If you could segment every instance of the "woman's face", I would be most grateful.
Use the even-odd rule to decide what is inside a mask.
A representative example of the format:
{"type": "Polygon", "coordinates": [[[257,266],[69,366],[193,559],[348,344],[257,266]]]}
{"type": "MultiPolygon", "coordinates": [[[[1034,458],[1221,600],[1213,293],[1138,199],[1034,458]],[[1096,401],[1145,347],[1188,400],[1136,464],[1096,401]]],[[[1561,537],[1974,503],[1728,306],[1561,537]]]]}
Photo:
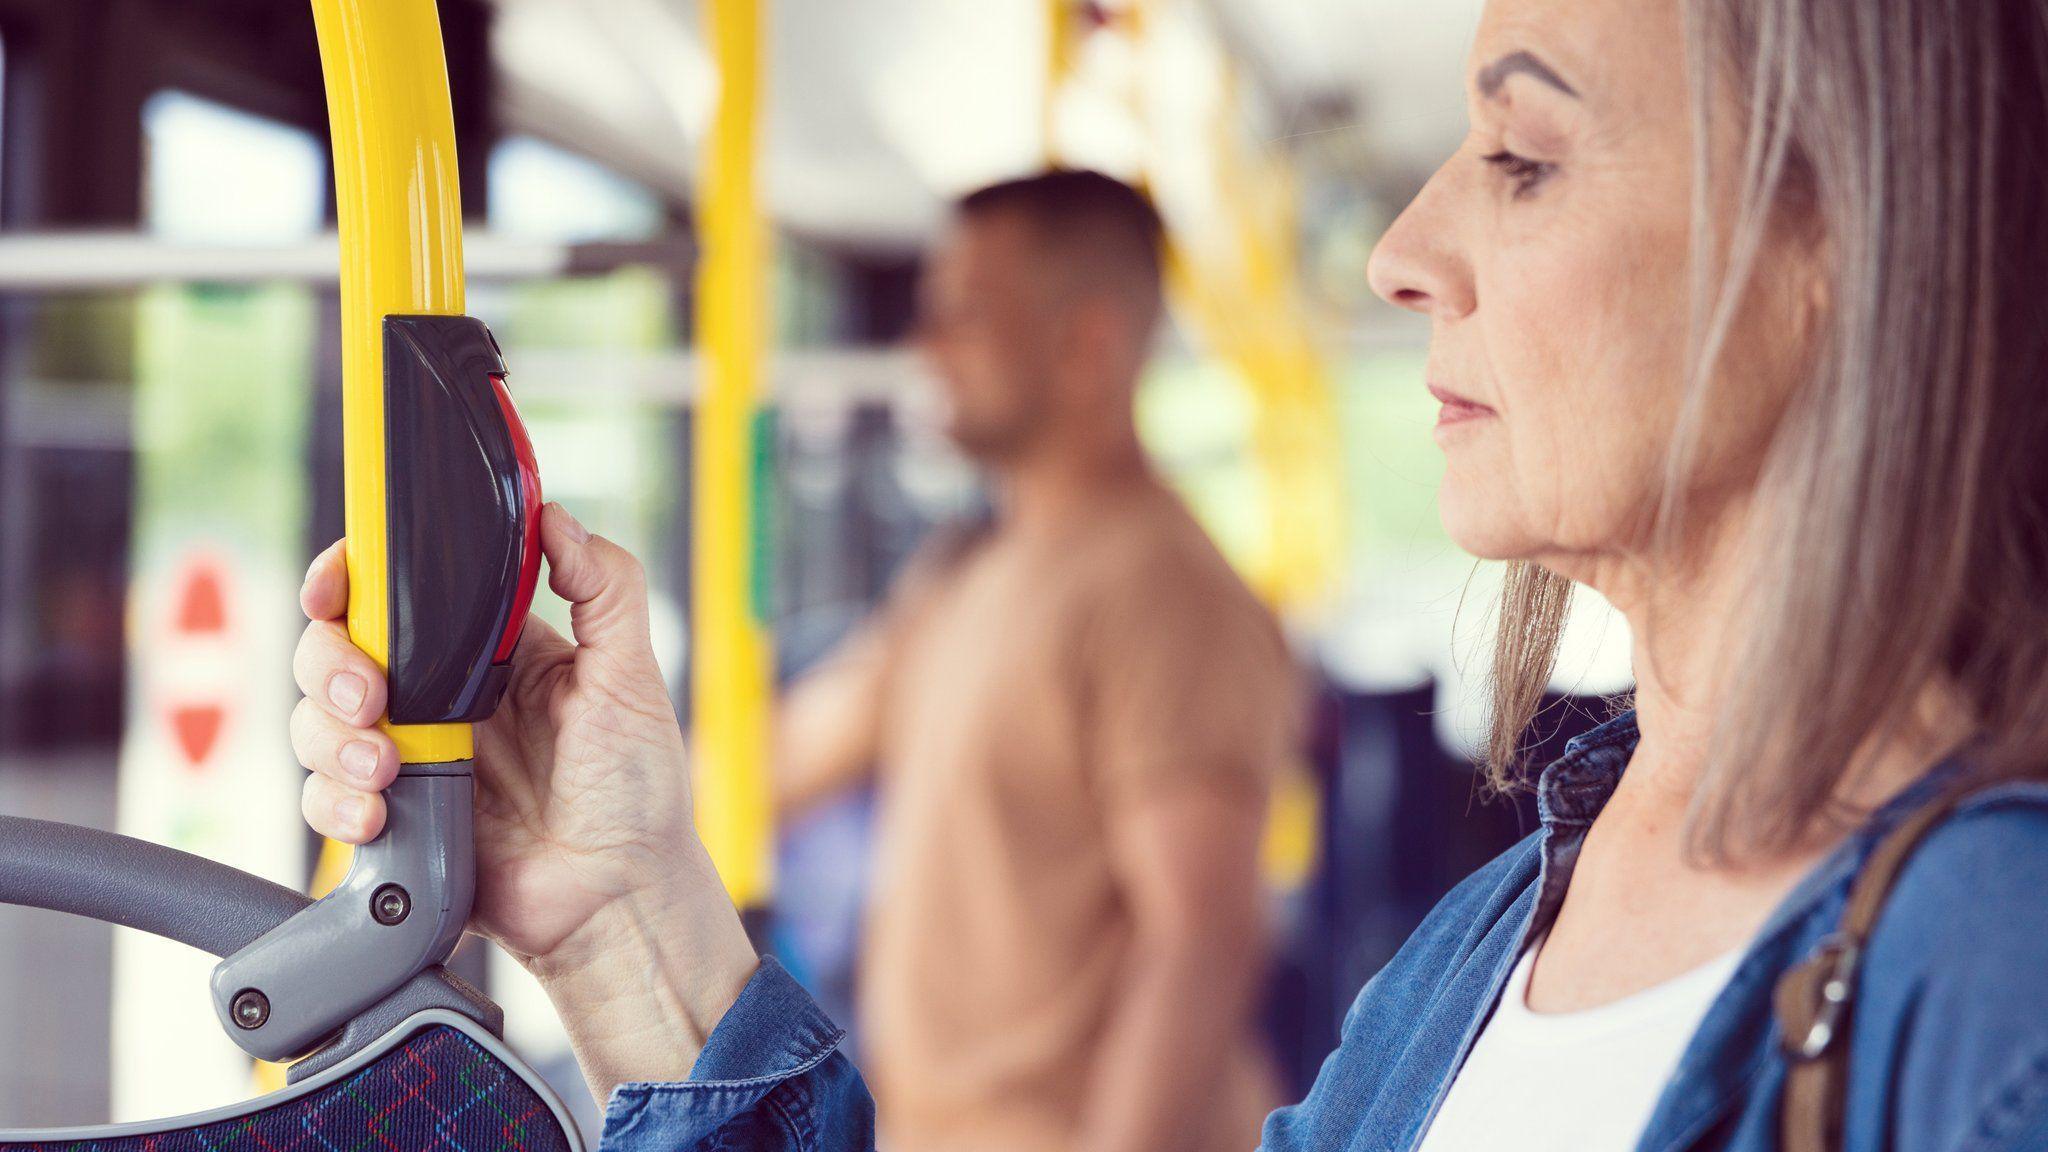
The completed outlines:
{"type": "MultiPolygon", "coordinates": [[[[1691,301],[1692,117],[1680,0],[1491,0],[1477,36],[1467,79],[1472,131],[1382,239],[1371,264],[1372,285],[1380,295],[1433,321],[1427,383],[1444,405],[1435,434],[1448,459],[1440,506],[1447,529],[1460,546],[1482,557],[1535,559],[1577,576],[1589,561],[1639,549],[1663,489],[1668,446],[1685,392],[1691,301]]],[[[1684,479],[1691,508],[1726,506],[1749,489],[1799,364],[1794,313],[1780,255],[1760,266],[1757,299],[1742,309],[1706,415],[1697,468],[1684,479]]],[[[1740,166],[1740,142],[1716,140],[1716,171],[1740,166]]]]}

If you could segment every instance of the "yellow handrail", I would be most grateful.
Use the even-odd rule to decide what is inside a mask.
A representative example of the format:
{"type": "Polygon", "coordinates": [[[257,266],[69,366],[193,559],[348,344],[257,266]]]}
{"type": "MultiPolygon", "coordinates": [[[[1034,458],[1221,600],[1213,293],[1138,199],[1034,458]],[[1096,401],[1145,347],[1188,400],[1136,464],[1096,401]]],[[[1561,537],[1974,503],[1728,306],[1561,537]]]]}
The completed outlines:
{"type": "MultiPolygon", "coordinates": [[[[352,640],[382,666],[388,666],[390,647],[382,317],[392,314],[463,314],[465,304],[461,214],[451,103],[437,9],[432,0],[312,0],[330,114],[341,253],[345,525],[351,593],[347,620],[352,640]]],[[[387,725],[404,763],[435,763],[471,759],[473,734],[468,724],[387,725]]]]}
{"type": "MultiPolygon", "coordinates": [[[[1212,129],[1214,163],[1207,174],[1221,216],[1213,233],[1188,236],[1167,211],[1166,261],[1171,302],[1192,336],[1244,379],[1255,404],[1252,451],[1258,467],[1268,533],[1265,547],[1243,561],[1248,580],[1267,601],[1290,611],[1315,606],[1334,586],[1343,557],[1342,478],[1335,406],[1328,369],[1302,316],[1295,242],[1297,190],[1284,156],[1250,147],[1231,119],[1240,104],[1235,74],[1226,67],[1226,93],[1212,129]]],[[[1114,35],[1141,49],[1159,14],[1175,0],[1129,0],[1096,29],[1079,24],[1080,0],[1046,0],[1050,25],[1044,107],[1046,162],[1055,165],[1063,159],[1056,131],[1056,106],[1081,63],[1076,41],[1085,34],[1114,35]]],[[[1129,94],[1133,114],[1143,120],[1145,103],[1135,91],[1129,94]]]]}
{"type": "MultiPolygon", "coordinates": [[[[1280,156],[1254,154],[1231,133],[1236,91],[1233,76],[1213,129],[1216,162],[1209,174],[1223,218],[1215,236],[1188,236],[1168,223],[1165,258],[1170,301],[1193,336],[1243,377],[1255,403],[1252,443],[1269,531],[1266,546],[1244,563],[1247,580],[1266,601],[1283,609],[1301,609],[1328,595],[1341,560],[1342,492],[1336,412],[1328,371],[1300,313],[1298,261],[1294,253],[1296,188],[1280,156]]],[[[1321,797],[1312,776],[1298,764],[1277,783],[1262,850],[1262,871],[1277,888],[1295,889],[1307,880],[1320,853],[1321,797]]],[[[1057,103],[1077,64],[1077,0],[1048,0],[1050,50],[1043,111],[1046,163],[1062,160],[1055,128],[1057,103]]],[[[1102,29],[1140,46],[1155,20],[1159,0],[1132,0],[1102,29]]],[[[1143,103],[1130,93],[1134,112],[1143,103]]]]}
{"type": "MultiPolygon", "coordinates": [[[[437,9],[432,0],[311,0],[329,108],[341,266],[339,286],[343,349],[344,518],[351,592],[347,616],[352,641],[387,669],[390,651],[384,379],[382,319],[391,314],[462,314],[466,308],[461,215],[450,92],[437,9]]],[[[473,758],[473,733],[469,724],[389,725],[403,763],[442,763],[473,758]]],[[[348,872],[354,849],[338,841],[324,841],[309,890],[316,899],[333,890],[348,872]]],[[[254,1075],[258,1092],[272,1092],[285,1087],[284,1066],[259,1062],[254,1075]]]]}
{"type": "Polygon", "coordinates": [[[696,280],[697,338],[705,374],[695,415],[691,676],[694,780],[699,830],[735,903],[744,908],[765,904],[772,886],[769,720],[772,686],[768,609],[766,463],[772,450],[760,403],[769,309],[769,233],[758,199],[755,171],[762,61],[762,1],[716,0],[706,6],[709,38],[719,73],[719,95],[699,180],[697,227],[701,256],[696,280]]]}

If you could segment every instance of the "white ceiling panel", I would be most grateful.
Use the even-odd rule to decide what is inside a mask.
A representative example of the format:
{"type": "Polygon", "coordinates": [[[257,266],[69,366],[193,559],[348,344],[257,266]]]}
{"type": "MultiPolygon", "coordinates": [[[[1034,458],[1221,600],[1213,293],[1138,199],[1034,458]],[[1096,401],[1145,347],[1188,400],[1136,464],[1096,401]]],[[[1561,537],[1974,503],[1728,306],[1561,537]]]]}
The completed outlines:
{"type": "MultiPolygon", "coordinates": [[[[947,198],[970,186],[1026,169],[1039,161],[1045,32],[1043,0],[775,0],[770,9],[763,182],[770,209],[784,227],[851,242],[906,246],[927,233],[947,198]]],[[[1426,170],[1463,135],[1464,115],[1459,77],[1482,0],[1178,0],[1206,7],[1274,111],[1276,145],[1287,147],[1297,122],[1306,134],[1341,135],[1347,147],[1303,153],[1403,173],[1426,170]]],[[[696,0],[497,0],[500,16],[494,43],[506,123],[570,144],[669,194],[685,198],[716,87],[696,0]]]]}

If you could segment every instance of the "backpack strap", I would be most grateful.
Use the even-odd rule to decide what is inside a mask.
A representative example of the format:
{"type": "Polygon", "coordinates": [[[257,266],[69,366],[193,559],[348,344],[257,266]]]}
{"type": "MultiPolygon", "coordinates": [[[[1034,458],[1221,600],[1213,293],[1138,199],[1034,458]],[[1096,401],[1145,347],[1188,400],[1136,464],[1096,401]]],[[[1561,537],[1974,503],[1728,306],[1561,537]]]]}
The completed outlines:
{"type": "Polygon", "coordinates": [[[1880,840],[1852,885],[1840,927],[1817,945],[1813,954],[1780,977],[1774,993],[1774,1008],[1788,1067],[1780,1118],[1782,1152],[1841,1152],[1850,1049],[1848,1038],[1862,956],[1892,888],[1916,848],[1974,789],[1953,787],[1915,812],[1880,840]]]}

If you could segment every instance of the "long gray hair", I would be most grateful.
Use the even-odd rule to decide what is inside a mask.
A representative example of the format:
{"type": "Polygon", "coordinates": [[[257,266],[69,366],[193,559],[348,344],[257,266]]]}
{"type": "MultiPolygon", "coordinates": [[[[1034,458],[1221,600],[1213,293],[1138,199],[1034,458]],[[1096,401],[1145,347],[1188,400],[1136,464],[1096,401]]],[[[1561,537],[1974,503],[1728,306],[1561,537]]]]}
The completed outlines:
{"type": "MultiPolygon", "coordinates": [[[[1826,262],[1827,298],[1813,370],[1784,415],[1759,476],[1754,594],[1738,624],[1746,646],[1726,685],[1709,762],[1692,810],[1693,844],[1720,859],[1791,847],[1827,818],[1865,743],[1904,724],[1926,685],[1949,685],[1978,732],[1972,760],[1985,775],[2048,774],[2048,1],[2020,0],[1685,0],[1696,128],[1693,378],[1672,449],[1657,531],[1669,535],[1684,518],[1681,479],[1715,410],[1711,382],[1759,256],[1789,213],[1813,221],[1826,262]],[[1715,173],[1711,143],[1736,126],[1743,143],[1739,173],[1715,173]],[[1734,228],[1718,236],[1709,188],[1738,188],[1734,228]]],[[[1521,772],[1519,748],[1553,667],[1571,584],[1534,564],[1512,565],[1495,655],[1490,770],[1499,786],[1521,772]]]]}

